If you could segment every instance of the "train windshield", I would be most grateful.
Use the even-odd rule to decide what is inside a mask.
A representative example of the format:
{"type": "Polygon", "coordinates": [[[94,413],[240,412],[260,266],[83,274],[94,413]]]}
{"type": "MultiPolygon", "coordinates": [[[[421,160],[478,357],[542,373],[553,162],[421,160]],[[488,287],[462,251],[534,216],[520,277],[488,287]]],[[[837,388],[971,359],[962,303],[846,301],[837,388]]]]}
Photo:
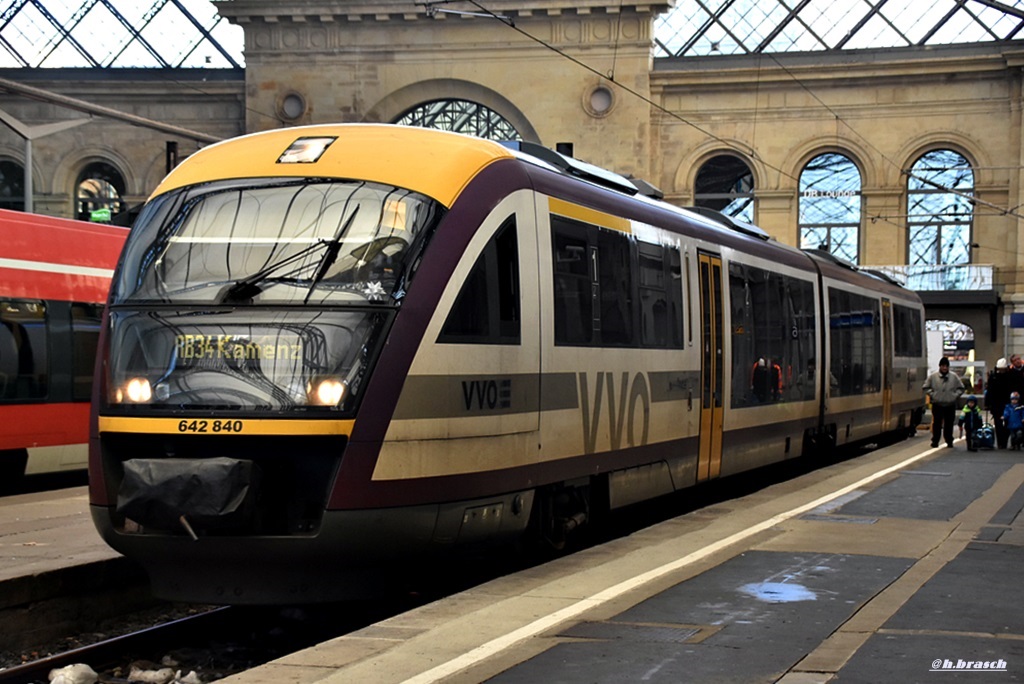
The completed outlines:
{"type": "Polygon", "coordinates": [[[293,411],[316,412],[354,411],[361,386],[392,311],[351,307],[346,310],[326,310],[309,307],[267,308],[241,308],[193,311],[144,309],[134,310],[121,307],[110,311],[107,405],[134,412],[175,412],[185,410],[221,410],[253,412],[293,411]]]}
{"type": "MultiPolygon", "coordinates": [[[[148,204],[131,231],[112,290],[108,333],[107,406],[134,413],[230,411],[240,415],[282,411],[352,414],[359,399],[361,386],[413,274],[413,266],[445,209],[440,204],[414,192],[372,182],[292,178],[230,181],[205,184],[168,193],[148,204]]],[[[234,429],[234,422],[216,424],[234,429]]]]}
{"type": "Polygon", "coordinates": [[[113,303],[161,303],[217,305],[276,304],[399,304],[411,269],[426,237],[444,212],[442,205],[418,193],[378,183],[321,179],[251,179],[206,184],[169,193],[151,202],[140,216],[128,240],[120,275],[112,286],[113,303]]]}

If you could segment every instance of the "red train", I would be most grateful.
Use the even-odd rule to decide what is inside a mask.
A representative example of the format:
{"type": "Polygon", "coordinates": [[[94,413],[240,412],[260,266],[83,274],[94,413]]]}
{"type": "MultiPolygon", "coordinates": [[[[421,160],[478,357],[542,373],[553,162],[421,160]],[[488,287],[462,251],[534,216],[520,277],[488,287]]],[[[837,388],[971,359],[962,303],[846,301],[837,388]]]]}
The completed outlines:
{"type": "Polygon", "coordinates": [[[113,271],[128,231],[122,228],[0,209],[0,426],[0,483],[7,487],[23,475],[85,468],[93,368],[101,317],[113,271]]]}

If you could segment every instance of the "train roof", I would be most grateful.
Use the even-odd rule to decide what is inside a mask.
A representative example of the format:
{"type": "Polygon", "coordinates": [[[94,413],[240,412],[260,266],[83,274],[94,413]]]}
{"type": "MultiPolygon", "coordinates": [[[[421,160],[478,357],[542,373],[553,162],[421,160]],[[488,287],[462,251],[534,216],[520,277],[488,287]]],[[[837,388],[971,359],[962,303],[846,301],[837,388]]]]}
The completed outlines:
{"type": "Polygon", "coordinates": [[[105,301],[109,282],[128,233],[127,228],[0,209],[0,294],[11,297],[100,302],[105,301]]]}
{"type": "Polygon", "coordinates": [[[18,259],[24,261],[36,261],[73,266],[92,267],[109,269],[117,260],[128,233],[128,228],[16,211],[0,209],[0,259],[18,259]]]}
{"type": "Polygon", "coordinates": [[[181,187],[224,179],[272,177],[291,177],[355,178],[389,184],[422,193],[450,207],[467,183],[486,166],[500,159],[513,158],[515,153],[498,143],[455,133],[423,128],[380,124],[333,124],[287,128],[255,133],[219,142],[196,152],[169,173],[154,192],[153,197],[181,187]]]}
{"type": "Polygon", "coordinates": [[[833,280],[864,286],[869,282],[872,290],[894,297],[917,302],[920,298],[917,293],[904,287],[897,281],[886,274],[868,267],[861,267],[837,257],[829,252],[819,249],[806,249],[802,251],[814,261],[824,276],[833,280]]]}

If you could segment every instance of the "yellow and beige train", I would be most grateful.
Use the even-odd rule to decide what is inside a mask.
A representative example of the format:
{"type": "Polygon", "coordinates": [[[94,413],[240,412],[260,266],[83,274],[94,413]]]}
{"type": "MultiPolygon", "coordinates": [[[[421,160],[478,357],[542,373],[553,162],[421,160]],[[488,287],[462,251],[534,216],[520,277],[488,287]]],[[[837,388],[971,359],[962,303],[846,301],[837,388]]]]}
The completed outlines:
{"type": "Polygon", "coordinates": [[[383,577],[416,570],[417,560],[532,534],[556,546],[598,514],[781,460],[821,454],[838,445],[910,433],[920,421],[925,363],[922,304],[916,295],[883,277],[770,239],[754,226],[675,207],[654,198],[650,187],[525,142],[506,145],[446,132],[397,126],[352,124],[292,128],[249,135],[206,147],[181,164],[158,187],[130,233],[114,278],[100,342],[90,457],[91,508],[96,525],[109,545],[146,566],[156,594],[172,599],[220,603],[301,603],[349,598],[383,577]]]}

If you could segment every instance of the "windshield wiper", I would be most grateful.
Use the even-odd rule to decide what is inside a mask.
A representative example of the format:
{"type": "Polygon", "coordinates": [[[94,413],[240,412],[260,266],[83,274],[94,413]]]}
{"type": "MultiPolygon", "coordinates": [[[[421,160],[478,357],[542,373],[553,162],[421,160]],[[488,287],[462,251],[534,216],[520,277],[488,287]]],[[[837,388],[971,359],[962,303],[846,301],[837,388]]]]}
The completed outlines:
{"type": "Polygon", "coordinates": [[[324,240],[318,240],[295,253],[275,262],[271,263],[258,271],[227,286],[217,297],[217,301],[221,303],[230,302],[242,302],[250,300],[262,292],[261,282],[265,281],[271,274],[319,249],[326,247],[330,248],[332,241],[324,240]]]}
{"type": "Polygon", "coordinates": [[[337,259],[340,251],[342,239],[348,231],[355,219],[360,209],[360,205],[357,204],[347,219],[339,228],[334,237],[328,244],[328,246],[322,257],[304,300],[304,304],[308,302],[316,285],[320,282],[337,259]]]}

